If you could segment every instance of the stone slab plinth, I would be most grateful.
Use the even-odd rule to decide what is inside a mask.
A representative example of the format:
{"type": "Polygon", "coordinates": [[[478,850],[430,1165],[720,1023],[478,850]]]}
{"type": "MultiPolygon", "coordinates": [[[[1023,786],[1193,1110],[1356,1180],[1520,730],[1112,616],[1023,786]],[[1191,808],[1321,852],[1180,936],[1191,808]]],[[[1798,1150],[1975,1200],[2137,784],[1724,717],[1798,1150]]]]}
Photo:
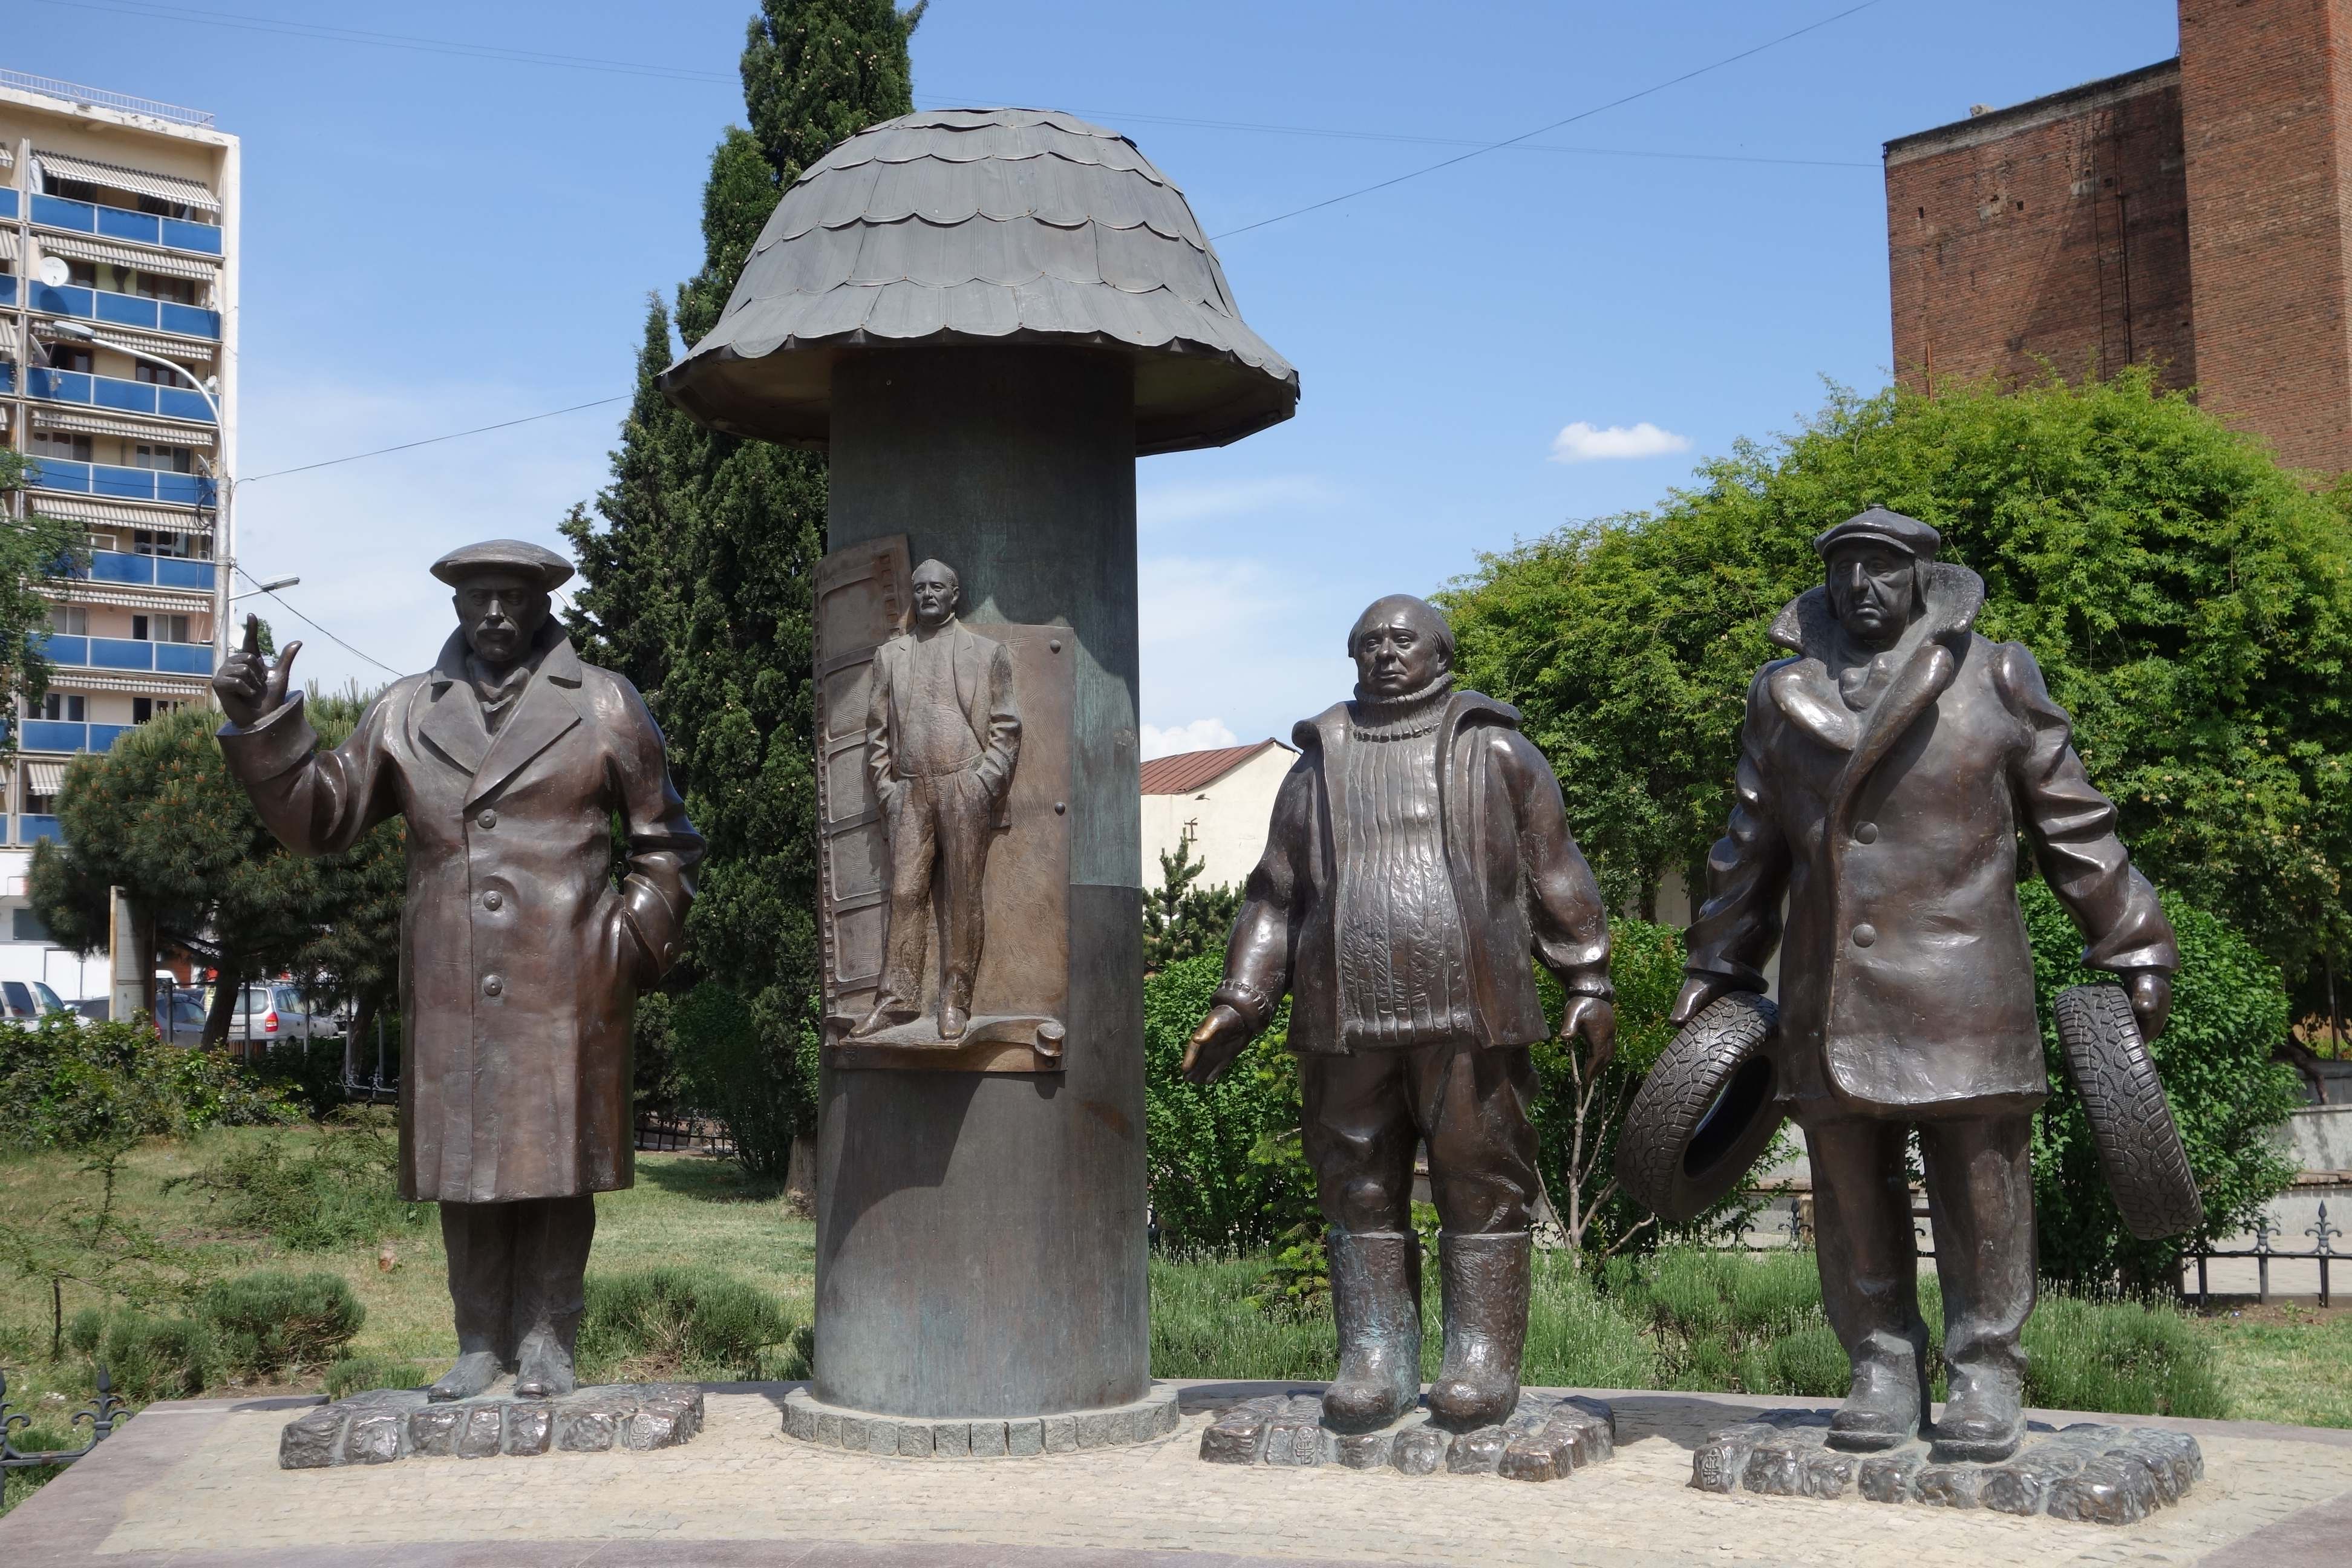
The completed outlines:
{"type": "Polygon", "coordinates": [[[1298,1468],[1330,1464],[1359,1470],[1392,1469],[1409,1475],[1496,1475],[1511,1479],[1538,1482],[1559,1479],[1613,1457],[1615,1447],[1611,1408],[1601,1401],[1579,1396],[1553,1397],[1524,1393],[1516,1411],[1503,1423],[1457,1434],[1433,1424],[1423,1406],[1388,1426],[1368,1433],[1341,1434],[1322,1426],[1320,1393],[1302,1391],[1246,1400],[1229,1407],[1203,1430],[1199,1457],[1209,1463],[1298,1468]]]}
{"type": "Polygon", "coordinates": [[[845,1409],[820,1402],[803,1386],[785,1395],[783,1426],[786,1436],[822,1447],[896,1458],[960,1459],[1033,1458],[1150,1442],[1175,1431],[1181,1421],[1176,1388],[1156,1384],[1142,1401],[1113,1408],[1016,1418],[944,1418],[886,1415],[845,1409]]]}
{"type": "Polygon", "coordinates": [[[1936,1463],[1926,1442],[1916,1441],[1888,1451],[1857,1455],[1826,1447],[1830,1411],[1771,1410],[1710,1433],[1693,1453],[1694,1489],[1975,1510],[2109,1525],[2137,1524],[2158,1508],[2179,1502],[2205,1474],[2203,1453],[2195,1436],[2176,1430],[2084,1422],[2053,1430],[2044,1424],[2030,1429],[2017,1454],[2000,1463],[1936,1463]]]}
{"type": "Polygon", "coordinates": [[[462,1401],[431,1402],[423,1390],[374,1390],[312,1409],[284,1426],[278,1443],[278,1465],[287,1470],[380,1465],[416,1457],[475,1458],[669,1448],[687,1442],[701,1428],[704,1414],[703,1392],[694,1384],[656,1384],[592,1386],[552,1400],[524,1399],[496,1393],[462,1401]]]}

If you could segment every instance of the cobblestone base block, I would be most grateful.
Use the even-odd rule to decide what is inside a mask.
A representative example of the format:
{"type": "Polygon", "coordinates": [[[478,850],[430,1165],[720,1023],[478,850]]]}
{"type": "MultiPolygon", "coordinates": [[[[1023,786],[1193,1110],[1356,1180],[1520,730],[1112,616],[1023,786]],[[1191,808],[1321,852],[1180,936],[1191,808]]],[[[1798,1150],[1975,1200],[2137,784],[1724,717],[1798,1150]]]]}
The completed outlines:
{"type": "Polygon", "coordinates": [[[656,1384],[592,1386],[551,1401],[521,1400],[496,1394],[453,1402],[429,1403],[423,1390],[375,1390],[309,1411],[285,1426],[280,1438],[279,1467],[287,1469],[385,1464],[414,1457],[485,1458],[623,1449],[647,1450],[680,1446],[700,1431],[705,1415],[702,1390],[691,1384],[656,1384]]]}
{"type": "Polygon", "coordinates": [[[2030,1430],[2017,1455],[1999,1463],[1935,1463],[1924,1441],[1883,1453],[1850,1455],[1825,1447],[1830,1412],[1782,1410],[1711,1433],[1694,1453],[1693,1489],[1725,1493],[1738,1491],[1969,1509],[2113,1525],[2131,1524],[2184,1496],[2204,1474],[2203,1457],[2193,1436],[2163,1429],[2082,1423],[2058,1430],[2030,1430]]]}
{"type": "Polygon", "coordinates": [[[1358,1469],[1394,1468],[1406,1474],[1493,1475],[1525,1481],[1551,1481],[1606,1459],[1614,1454],[1612,1416],[1606,1403],[1579,1396],[1554,1400],[1524,1395],[1517,1408],[1504,1424],[1457,1434],[1432,1424],[1425,1408],[1417,1409],[1389,1427],[1363,1434],[1338,1434],[1322,1426],[1320,1394],[1303,1392],[1249,1400],[1224,1412],[1203,1432],[1200,1458],[1212,1463],[1297,1467],[1333,1464],[1358,1469]]]}
{"type": "Polygon", "coordinates": [[[1156,1384],[1141,1402],[1109,1409],[1014,1419],[954,1419],[877,1415],[822,1404],[803,1386],[786,1394],[783,1426],[787,1436],[822,1446],[896,1458],[950,1459],[1025,1458],[1126,1446],[1154,1440],[1176,1430],[1181,1419],[1175,1388],[1156,1384]]]}

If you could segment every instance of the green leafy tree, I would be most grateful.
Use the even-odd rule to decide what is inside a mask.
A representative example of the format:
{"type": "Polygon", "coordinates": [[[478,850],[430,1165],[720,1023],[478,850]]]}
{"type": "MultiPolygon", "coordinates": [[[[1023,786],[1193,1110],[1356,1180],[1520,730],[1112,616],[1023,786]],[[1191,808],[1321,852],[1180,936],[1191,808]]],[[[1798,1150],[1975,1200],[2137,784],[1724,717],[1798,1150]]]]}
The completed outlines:
{"type": "Polygon", "coordinates": [[[1190,837],[1181,840],[1174,853],[1160,853],[1162,884],[1145,896],[1143,944],[1147,973],[1155,973],[1171,964],[1208,952],[1222,952],[1240,908],[1241,891],[1229,884],[1202,888],[1197,885],[1204,863],[1192,858],[1190,837]]]}
{"type": "MultiPolygon", "coordinates": [[[[825,477],[822,457],[707,431],[665,403],[653,381],[673,358],[672,313],[655,299],[638,346],[636,393],[612,459],[613,482],[562,524],[583,567],[570,624],[586,656],[630,677],[663,726],[690,816],[709,843],[674,991],[683,995],[700,979],[717,979],[743,1002],[768,1077],[797,1087],[793,1112],[777,1134],[788,1139],[814,1131],[819,957],[812,676],[814,569],[824,548],[825,477]]],[[[908,41],[922,8],[899,13],[886,0],[766,0],[751,22],[740,65],[749,129],[730,126],[712,156],[703,200],[704,267],[677,290],[674,325],[688,347],[710,330],[780,194],[832,145],[863,127],[912,110],[908,41]]],[[[782,1147],[755,1157],[782,1162],[782,1147]]]]}
{"type": "Polygon", "coordinates": [[[2142,1243],[2126,1231],[2097,1160],[2083,1103],[2067,1075],[2050,1010],[2059,990],[2114,978],[2080,967],[2081,936],[2051,890],[2038,881],[2025,889],[2021,900],[2032,942],[2053,1097],[2036,1117],[2033,1147],[2040,1263],[2050,1278],[2095,1291],[2120,1284],[2137,1292],[2170,1287],[2178,1259],[2199,1245],[2213,1246],[2249,1229],[2263,1205],[2292,1183],[2295,1168],[2266,1137],[2303,1099],[2295,1071],[2271,1055],[2287,1027],[2288,1000],[2276,968],[2227,924],[2168,891],[2161,899],[2183,952],[2168,1029],[2150,1047],[2205,1206],[2205,1226],[2193,1235],[2142,1243]]]}
{"type": "Polygon", "coordinates": [[[1895,389],[1864,398],[1839,389],[1800,431],[1768,445],[1743,442],[1654,510],[1583,523],[1488,559],[1443,596],[1459,637],[1466,681],[1520,706],[1528,731],[1562,775],[1571,823],[1612,904],[1654,913],[1659,886],[1678,874],[1693,882],[1727,814],[1745,689],[1756,668],[1780,654],[1765,632],[1787,599],[1821,579],[1811,536],[1874,501],[1923,519],[1943,531],[1944,557],[1981,573],[1989,592],[1979,629],[2032,648],[2056,699],[2075,716],[2077,745],[2093,777],[2116,801],[2134,858],[2154,880],[2223,917],[2298,981],[2345,942],[2352,832],[2352,541],[2340,508],[2263,450],[2137,369],[2101,383],[1942,388],[1934,399],[1895,389]]]}

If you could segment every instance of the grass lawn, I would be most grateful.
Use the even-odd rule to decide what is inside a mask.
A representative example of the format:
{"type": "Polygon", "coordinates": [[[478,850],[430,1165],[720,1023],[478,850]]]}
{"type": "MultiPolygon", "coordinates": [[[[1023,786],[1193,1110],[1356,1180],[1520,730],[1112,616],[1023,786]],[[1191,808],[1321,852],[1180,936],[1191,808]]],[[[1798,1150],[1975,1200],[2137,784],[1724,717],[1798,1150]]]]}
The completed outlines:
{"type": "Polygon", "coordinates": [[[2200,1326],[2216,1342],[2221,1380],[2232,1414],[2240,1417],[2315,1426],[2352,1427],[2352,1310],[2339,1304],[2324,1312],[2310,1304],[2277,1303],[2221,1310],[2200,1320],[2200,1326]]]}

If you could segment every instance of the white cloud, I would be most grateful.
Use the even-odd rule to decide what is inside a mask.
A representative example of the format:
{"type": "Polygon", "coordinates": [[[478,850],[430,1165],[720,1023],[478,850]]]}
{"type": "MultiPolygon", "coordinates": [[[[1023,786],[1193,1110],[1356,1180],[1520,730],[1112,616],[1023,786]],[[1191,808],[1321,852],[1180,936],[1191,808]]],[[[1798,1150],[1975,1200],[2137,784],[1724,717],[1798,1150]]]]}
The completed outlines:
{"type": "Polygon", "coordinates": [[[1690,438],[1645,421],[1630,426],[1612,426],[1604,428],[1579,420],[1561,428],[1551,443],[1550,460],[1570,463],[1596,460],[1648,458],[1686,451],[1693,446],[1690,438]]]}
{"type": "Polygon", "coordinates": [[[1244,516],[1282,507],[1319,508],[1334,500],[1333,488],[1314,476],[1293,475],[1218,483],[1171,483],[1141,489],[1138,496],[1139,529],[1146,530],[1244,516]]]}
{"type": "Polygon", "coordinates": [[[1183,752],[1231,747],[1239,743],[1234,732],[1220,720],[1213,717],[1194,720],[1185,724],[1164,729],[1149,724],[1140,725],[1140,756],[1143,762],[1183,752]]]}

